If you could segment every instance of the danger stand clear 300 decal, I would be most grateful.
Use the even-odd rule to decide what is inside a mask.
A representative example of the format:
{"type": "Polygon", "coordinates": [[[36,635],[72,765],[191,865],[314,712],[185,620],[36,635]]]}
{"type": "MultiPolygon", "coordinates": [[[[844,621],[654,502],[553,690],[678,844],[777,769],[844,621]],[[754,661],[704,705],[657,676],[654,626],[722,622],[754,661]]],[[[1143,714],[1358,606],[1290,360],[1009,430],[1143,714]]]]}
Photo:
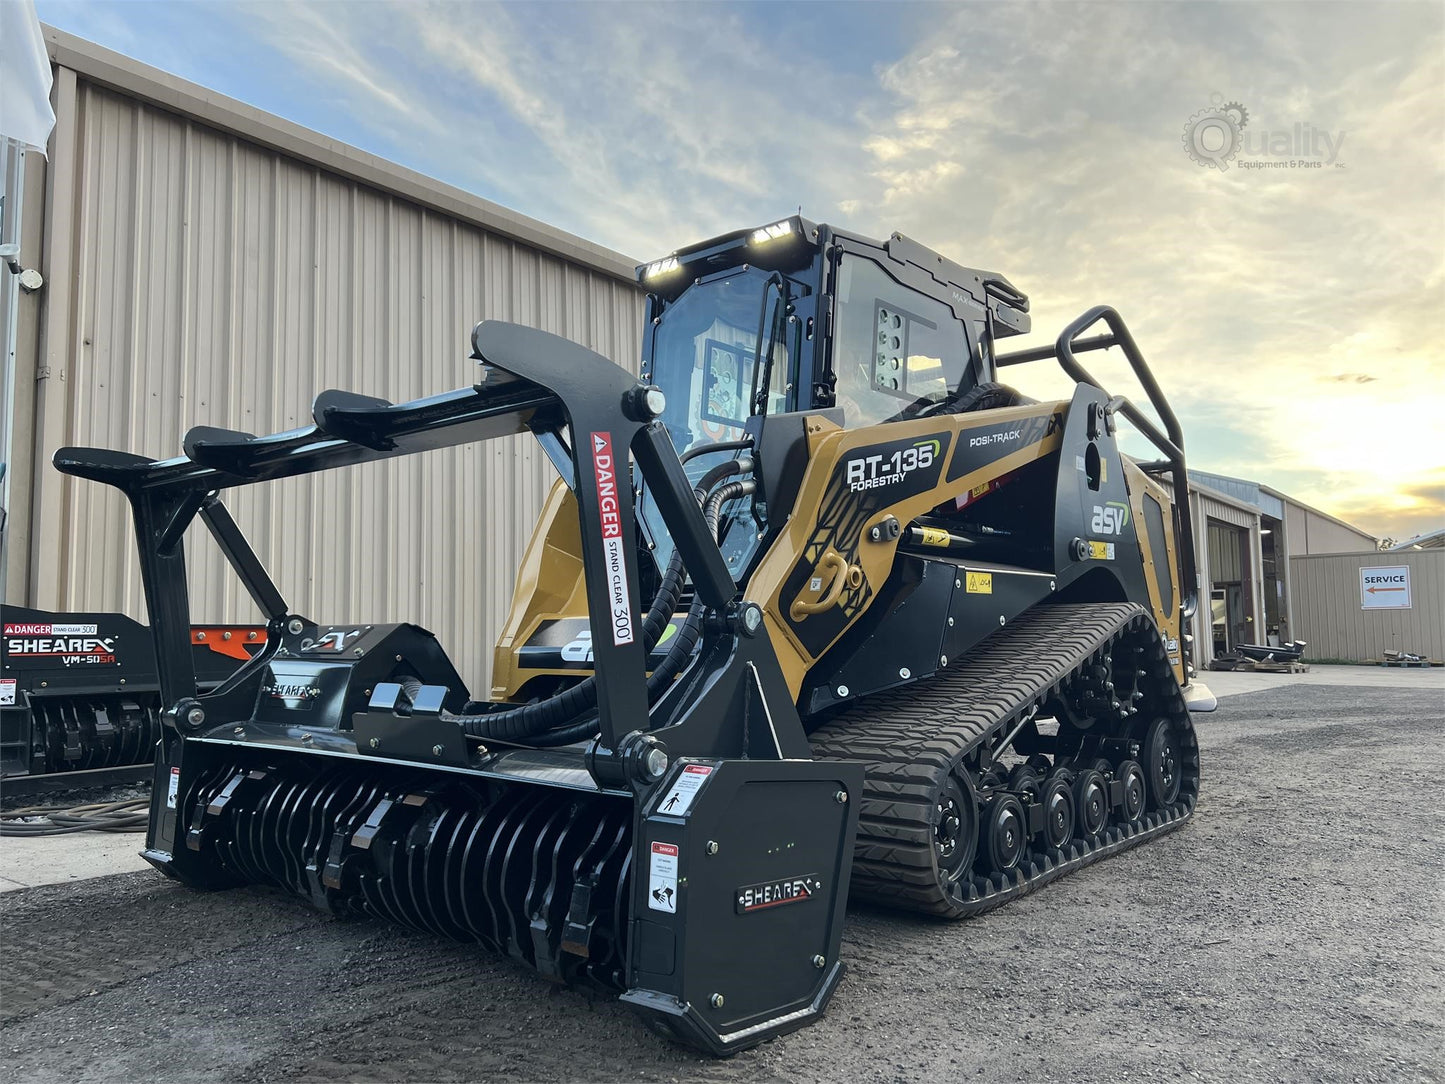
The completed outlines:
{"type": "Polygon", "coordinates": [[[622,536],[618,488],[618,470],[612,447],[610,433],[594,431],[591,435],[592,458],[598,497],[600,525],[608,589],[610,621],[613,643],[618,646],[632,643],[634,639],[633,619],[626,558],[626,543],[622,536]]]}

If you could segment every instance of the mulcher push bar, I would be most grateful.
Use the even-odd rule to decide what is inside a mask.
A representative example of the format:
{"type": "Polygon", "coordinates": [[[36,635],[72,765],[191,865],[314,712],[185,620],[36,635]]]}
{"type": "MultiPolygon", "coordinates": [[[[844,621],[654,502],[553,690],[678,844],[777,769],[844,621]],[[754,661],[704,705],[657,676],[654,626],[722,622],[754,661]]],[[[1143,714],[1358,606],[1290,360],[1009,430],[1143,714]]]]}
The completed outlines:
{"type": "Polygon", "coordinates": [[[265,437],[201,425],[186,433],[183,456],[159,461],[124,452],[84,448],[61,448],[53,460],[60,471],[112,485],[126,493],[134,512],[147,605],[154,621],[162,698],[170,705],[197,695],[188,642],[189,623],[182,534],[200,512],[252,595],[274,621],[285,617],[285,604],[233,522],[211,495],[218,490],[530,431],[570,449],[571,475],[566,480],[577,496],[582,522],[604,526],[582,532],[593,649],[596,657],[602,746],[613,751],[632,720],[646,719],[643,646],[639,635],[634,513],[627,472],[629,450],[648,483],[700,595],[709,606],[723,610],[734,598],[736,587],[714,542],[662,424],[650,420],[645,388],[622,369],[577,344],[517,325],[486,321],[473,330],[474,357],[485,365],[482,379],[473,387],[400,404],[343,391],[324,391],[314,400],[313,425],[265,437]],[[629,590],[625,612],[614,602],[613,587],[618,581],[629,590]],[[610,584],[605,573],[610,562],[617,580],[610,584]]]}

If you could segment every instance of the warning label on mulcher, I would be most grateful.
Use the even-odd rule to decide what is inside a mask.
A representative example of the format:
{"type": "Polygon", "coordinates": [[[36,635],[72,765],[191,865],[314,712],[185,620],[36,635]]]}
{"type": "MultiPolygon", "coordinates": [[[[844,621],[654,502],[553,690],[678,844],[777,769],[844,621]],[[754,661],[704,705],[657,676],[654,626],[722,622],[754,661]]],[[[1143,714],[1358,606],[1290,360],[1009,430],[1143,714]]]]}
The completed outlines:
{"type": "Polygon", "coordinates": [[[593,465],[597,490],[606,582],[608,589],[610,621],[614,645],[631,644],[634,639],[633,616],[626,561],[626,542],[622,533],[618,486],[618,469],[613,452],[610,433],[594,431],[591,435],[593,465]]]}
{"type": "Polygon", "coordinates": [[[678,873],[678,845],[660,842],[652,842],[650,851],[648,903],[650,909],[676,914],[676,900],[678,873]]]}
{"type": "Polygon", "coordinates": [[[100,637],[98,626],[94,624],[58,623],[5,623],[4,628],[4,653],[9,664],[28,669],[61,666],[115,665],[117,661],[115,651],[116,637],[100,637]]]}

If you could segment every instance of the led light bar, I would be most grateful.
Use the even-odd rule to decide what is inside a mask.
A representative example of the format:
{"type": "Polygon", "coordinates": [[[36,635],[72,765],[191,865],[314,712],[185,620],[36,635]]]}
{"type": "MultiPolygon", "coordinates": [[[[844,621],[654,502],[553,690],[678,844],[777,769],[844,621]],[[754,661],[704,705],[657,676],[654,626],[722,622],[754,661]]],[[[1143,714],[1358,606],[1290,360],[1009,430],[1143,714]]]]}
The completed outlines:
{"type": "Polygon", "coordinates": [[[644,272],[644,277],[650,279],[669,273],[678,269],[680,263],[674,255],[654,262],[647,265],[644,272]]]}
{"type": "Polygon", "coordinates": [[[754,230],[751,237],[752,243],[765,243],[792,234],[794,230],[792,220],[785,220],[754,230]]]}

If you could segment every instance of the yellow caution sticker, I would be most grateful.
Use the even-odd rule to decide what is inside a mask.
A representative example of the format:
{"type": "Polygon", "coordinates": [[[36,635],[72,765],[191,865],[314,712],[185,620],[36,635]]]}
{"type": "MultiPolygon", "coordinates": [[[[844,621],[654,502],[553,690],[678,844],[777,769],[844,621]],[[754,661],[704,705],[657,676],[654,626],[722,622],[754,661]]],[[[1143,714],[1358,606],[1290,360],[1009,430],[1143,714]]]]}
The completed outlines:
{"type": "Polygon", "coordinates": [[[992,482],[985,482],[973,488],[970,492],[971,497],[975,499],[989,493],[992,482]]]}
{"type": "Polygon", "coordinates": [[[1113,560],[1115,556],[1115,543],[1090,540],[1089,545],[1091,559],[1098,560],[1113,560]]]}
{"type": "Polygon", "coordinates": [[[992,574],[987,572],[978,572],[968,571],[966,575],[966,593],[992,594],[992,574]]]}
{"type": "Polygon", "coordinates": [[[950,535],[947,530],[933,527],[922,527],[922,543],[931,546],[945,547],[949,545],[950,535]]]}

